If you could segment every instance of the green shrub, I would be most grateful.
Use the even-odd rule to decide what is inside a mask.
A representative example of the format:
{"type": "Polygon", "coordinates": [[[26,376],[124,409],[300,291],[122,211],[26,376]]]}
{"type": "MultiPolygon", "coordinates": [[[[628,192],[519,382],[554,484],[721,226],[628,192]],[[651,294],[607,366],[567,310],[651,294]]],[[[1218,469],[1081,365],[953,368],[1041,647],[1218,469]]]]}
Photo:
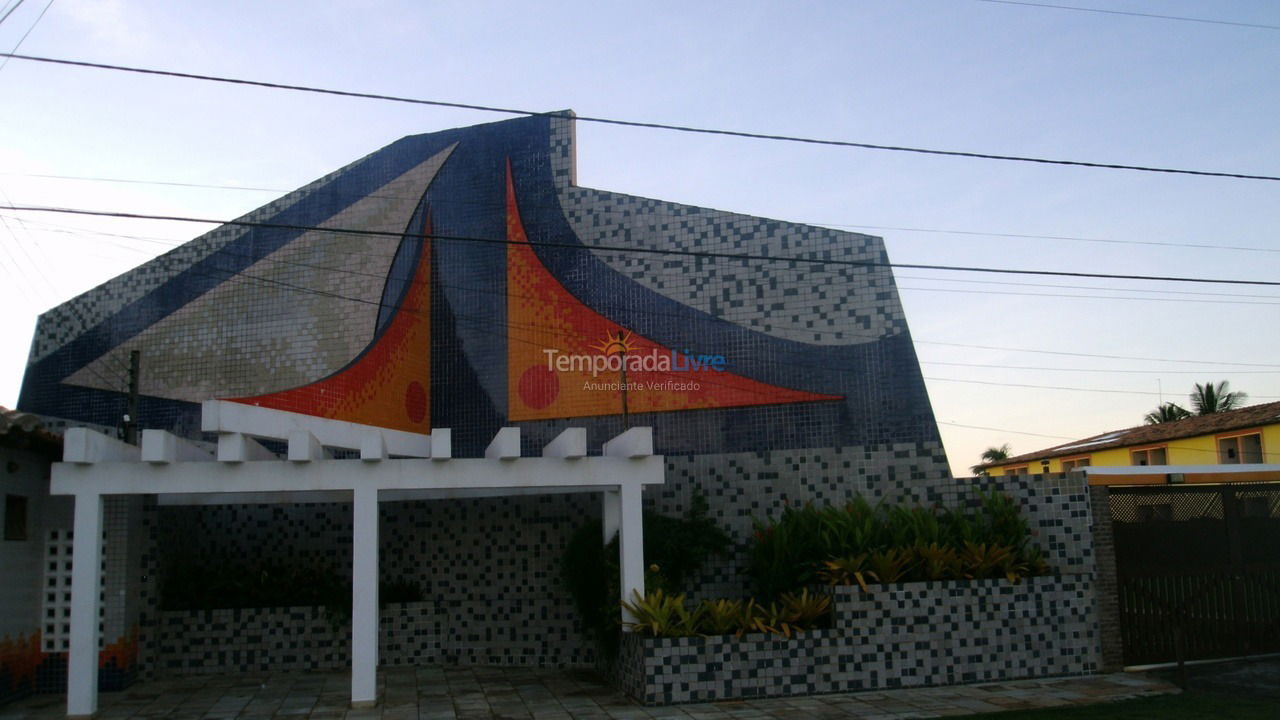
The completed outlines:
{"type": "Polygon", "coordinates": [[[858,584],[866,590],[868,582],[888,583],[921,580],[1004,577],[1015,583],[1023,576],[1047,574],[1050,570],[1041,551],[1032,544],[1030,528],[1015,499],[995,491],[977,494],[976,507],[949,509],[934,507],[873,505],[860,496],[842,507],[786,507],[776,521],[756,521],[746,569],[754,594],[768,602],[822,581],[834,585],[858,584]]]}
{"type": "MultiPolygon", "coordinates": [[[[618,542],[616,536],[607,546],[602,542],[603,532],[600,520],[592,520],[583,524],[571,537],[562,558],[561,573],[563,582],[573,598],[585,631],[596,643],[604,658],[611,659],[616,656],[620,626],[620,578],[618,542]]],[[[708,517],[708,504],[703,494],[695,492],[685,517],[677,518],[646,512],[643,517],[645,558],[648,565],[645,588],[650,591],[662,591],[667,598],[684,593],[686,584],[712,555],[723,555],[730,545],[730,537],[708,517]]]]}

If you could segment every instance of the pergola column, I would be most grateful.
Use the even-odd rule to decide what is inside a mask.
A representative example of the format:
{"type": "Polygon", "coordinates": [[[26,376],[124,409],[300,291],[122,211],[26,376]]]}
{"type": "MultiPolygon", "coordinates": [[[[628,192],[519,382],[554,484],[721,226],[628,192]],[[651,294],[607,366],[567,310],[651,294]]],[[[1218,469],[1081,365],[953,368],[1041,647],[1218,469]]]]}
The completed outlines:
{"type": "MultiPolygon", "coordinates": [[[[622,601],[630,602],[636,595],[644,596],[644,561],[642,495],[642,484],[634,482],[620,483],[616,491],[611,488],[604,492],[603,517],[606,543],[611,537],[610,526],[616,523],[619,538],[620,588],[622,601]]],[[[653,457],[653,435],[651,427],[635,427],[624,432],[604,444],[603,456],[630,462],[653,457]]],[[[637,619],[624,605],[621,611],[623,628],[637,619]]]]}
{"type": "Polygon", "coordinates": [[[99,636],[99,594],[101,558],[101,539],[103,524],[103,503],[101,494],[82,492],[75,495],[73,528],[70,643],[68,666],[67,717],[72,718],[90,718],[97,712],[99,636]]]}
{"type": "Polygon", "coordinates": [[[353,507],[352,625],[352,656],[351,707],[373,707],[377,701],[377,680],[379,617],[379,519],[378,488],[371,485],[362,485],[354,488],[353,507]]]}
{"type": "MultiPolygon", "coordinates": [[[[643,523],[641,494],[642,486],[637,483],[626,483],[619,488],[620,504],[619,542],[621,595],[624,600],[630,602],[636,594],[643,596],[645,592],[644,579],[643,523]]],[[[627,623],[635,622],[635,616],[624,606],[622,610],[622,620],[625,628],[627,623]]]]}
{"type": "Polygon", "coordinates": [[[607,489],[602,492],[602,518],[603,542],[607,545],[619,531],[621,508],[620,492],[615,489],[607,489]]]}

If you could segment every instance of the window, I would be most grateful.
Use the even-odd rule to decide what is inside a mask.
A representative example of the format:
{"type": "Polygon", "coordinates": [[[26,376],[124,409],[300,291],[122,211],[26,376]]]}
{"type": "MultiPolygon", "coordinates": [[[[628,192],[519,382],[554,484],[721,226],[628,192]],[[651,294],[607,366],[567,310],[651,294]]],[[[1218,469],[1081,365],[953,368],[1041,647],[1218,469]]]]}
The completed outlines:
{"type": "Polygon", "coordinates": [[[23,496],[11,495],[6,495],[4,509],[4,541],[27,541],[27,498],[23,496]]]}
{"type": "Polygon", "coordinates": [[[1218,438],[1218,458],[1220,464],[1254,464],[1263,462],[1263,456],[1260,432],[1218,438]]]}
{"type": "Polygon", "coordinates": [[[1084,457],[1081,457],[1062,460],[1062,472],[1069,472],[1076,469],[1090,466],[1090,459],[1089,455],[1084,457]]]}
{"type": "Polygon", "coordinates": [[[1131,465],[1136,466],[1159,465],[1167,465],[1167,452],[1165,447],[1158,447],[1131,451],[1131,465]]]}
{"type": "Polygon", "coordinates": [[[1005,468],[1005,475],[1023,475],[1021,476],[1029,475],[1029,467],[1025,465],[1021,466],[1005,468]]]}

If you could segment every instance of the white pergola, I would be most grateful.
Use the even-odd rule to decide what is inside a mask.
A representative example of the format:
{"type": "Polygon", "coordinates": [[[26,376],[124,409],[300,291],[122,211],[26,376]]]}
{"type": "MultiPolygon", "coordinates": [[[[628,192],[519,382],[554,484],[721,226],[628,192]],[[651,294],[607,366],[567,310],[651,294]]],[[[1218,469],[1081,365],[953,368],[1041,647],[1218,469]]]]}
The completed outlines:
{"type": "MultiPolygon", "coordinates": [[[[653,454],[652,428],[633,427],[604,444],[602,456],[587,456],[585,428],[568,428],[543,448],[541,457],[521,457],[519,427],[501,428],[481,458],[452,458],[450,429],[437,429],[428,436],[221,401],[203,403],[202,430],[218,434],[216,454],[164,431],[144,430],[140,448],[82,428],[66,431],[63,462],[53,465],[51,494],[75,497],[67,717],[91,717],[97,710],[99,571],[104,495],[157,495],[157,503],[172,505],[317,502],[350,502],[353,506],[351,701],[354,708],[377,703],[378,629],[379,503],[384,501],[581,492],[603,493],[604,542],[619,534],[622,598],[645,592],[641,498],[643,485],[663,483],[664,458],[653,454]],[[255,437],[287,441],[287,458],[281,459],[256,442],[255,437]],[[359,452],[359,459],[327,459],[326,447],[359,452]]],[[[634,619],[623,609],[623,622],[634,619]]]]}

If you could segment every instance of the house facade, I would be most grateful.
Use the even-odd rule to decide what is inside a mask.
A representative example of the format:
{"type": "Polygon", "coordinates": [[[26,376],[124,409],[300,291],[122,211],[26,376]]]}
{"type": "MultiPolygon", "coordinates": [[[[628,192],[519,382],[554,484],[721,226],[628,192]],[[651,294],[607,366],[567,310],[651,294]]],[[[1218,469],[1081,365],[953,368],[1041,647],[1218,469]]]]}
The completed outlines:
{"type": "MultiPolygon", "coordinates": [[[[568,427],[584,427],[593,452],[631,426],[653,427],[653,451],[666,457],[665,485],[645,495],[646,507],[668,514],[682,514],[697,493],[708,499],[711,517],[741,541],[754,522],[799,502],[841,503],[857,494],[894,501],[931,502],[950,473],[881,238],[579,187],[575,182],[573,114],[558,113],[404,138],[49,311],[38,322],[19,407],[54,424],[116,428],[126,410],[130,354],[139,353],[138,423],[198,442],[212,440],[200,427],[201,402],[217,400],[414,433],[450,430],[455,457],[478,457],[503,427],[518,427],[526,456],[535,454],[568,427]]],[[[559,558],[573,532],[601,509],[573,494],[383,503],[380,578],[415,589],[426,604],[408,633],[424,636],[412,660],[587,666],[594,659],[559,575],[559,558]]],[[[211,629],[186,625],[164,635],[176,568],[199,568],[204,575],[305,567],[350,577],[352,512],[342,504],[164,506],[136,497],[106,501],[104,557],[128,586],[106,592],[104,644],[120,643],[122,661],[164,671],[171,637],[196,637],[211,629]]],[[[741,554],[719,559],[696,584],[706,594],[734,596],[744,592],[741,554]]],[[[259,666],[230,651],[180,662],[232,670],[259,666]]],[[[56,627],[39,641],[46,654],[65,648],[56,627]]]]}
{"type": "MultiPolygon", "coordinates": [[[[1175,421],[1134,427],[1105,433],[985,465],[978,468],[993,476],[1068,472],[1090,467],[1195,466],[1231,466],[1233,480],[1274,480],[1280,477],[1274,466],[1280,463],[1280,401],[1175,421]],[[1247,470],[1249,466],[1258,466],[1258,472],[1237,472],[1247,470]]],[[[1113,477],[1109,482],[1144,483],[1167,482],[1166,473],[1140,474],[1113,477]]],[[[1225,479],[1206,467],[1203,472],[1197,472],[1193,481],[1211,482],[1225,479]]]]}

